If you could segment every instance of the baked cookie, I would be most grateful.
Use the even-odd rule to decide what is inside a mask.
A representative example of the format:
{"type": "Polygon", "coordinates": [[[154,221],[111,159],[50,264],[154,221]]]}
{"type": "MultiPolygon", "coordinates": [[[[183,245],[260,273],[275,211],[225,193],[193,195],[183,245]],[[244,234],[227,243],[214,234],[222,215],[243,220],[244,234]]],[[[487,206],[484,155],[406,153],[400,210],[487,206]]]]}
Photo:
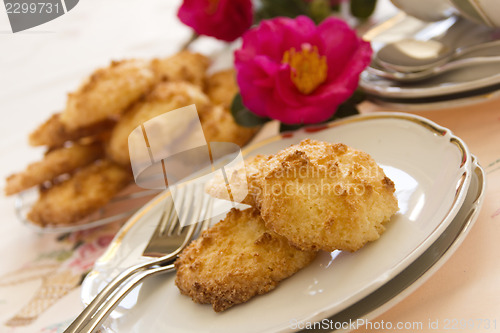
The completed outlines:
{"type": "Polygon", "coordinates": [[[28,214],[28,219],[41,226],[52,225],[70,224],[78,221],[99,209],[111,200],[115,195],[129,184],[132,178],[130,172],[119,166],[107,160],[102,160],[78,170],[72,177],[47,189],[43,189],[37,202],[33,205],[31,210],[28,214]]]}
{"type": "Polygon", "coordinates": [[[181,51],[169,57],[156,59],[152,60],[151,65],[156,77],[161,81],[182,81],[191,83],[203,88],[205,77],[205,73],[210,64],[209,58],[199,53],[195,53],[188,51],[181,51]]]}
{"type": "Polygon", "coordinates": [[[132,60],[113,61],[110,66],[96,70],[75,92],[68,94],[66,108],[61,115],[60,120],[69,131],[79,128],[88,126],[105,120],[110,117],[118,116],[124,112],[128,107],[151,89],[157,81],[157,79],[152,69],[149,61],[130,59],[132,60]]]}
{"type": "Polygon", "coordinates": [[[230,186],[227,185],[224,178],[219,173],[206,184],[205,191],[210,195],[216,198],[226,200],[231,200],[229,193],[230,191],[234,200],[251,206],[257,208],[258,197],[261,192],[261,187],[260,183],[265,167],[265,163],[273,156],[265,155],[258,155],[247,158],[244,162],[245,172],[242,172],[240,166],[232,169],[226,170],[230,186]],[[246,196],[244,196],[244,191],[248,192],[246,196]],[[235,198],[243,198],[243,200],[238,200],[235,198]]]}
{"type": "Polygon", "coordinates": [[[82,139],[89,138],[93,140],[100,139],[103,134],[108,134],[116,123],[114,120],[108,119],[95,123],[91,125],[70,130],[63,124],[60,118],[62,114],[58,113],[55,113],[47,120],[32,132],[29,136],[29,144],[33,146],[46,146],[49,148],[57,148],[62,146],[69,141],[78,141],[82,139]]]}
{"type": "MultiPolygon", "coordinates": [[[[178,81],[180,82],[164,82],[160,83],[142,100],[133,105],[123,116],[113,129],[107,151],[112,160],[122,165],[126,166],[130,166],[129,146],[128,137],[133,130],[145,122],[151,119],[173,110],[193,104],[195,104],[199,115],[201,115],[209,110],[212,106],[211,102],[199,87],[190,83],[178,81]]],[[[161,130],[164,134],[164,138],[172,139],[186,133],[186,128],[172,122],[163,127],[161,130]]]]}
{"type": "Polygon", "coordinates": [[[370,241],[376,240],[385,229],[384,225],[398,209],[394,183],[386,176],[384,172],[368,154],[339,143],[333,144],[307,139],[298,144],[291,146],[279,152],[266,162],[265,171],[260,182],[262,193],[257,198],[262,217],[268,228],[285,237],[294,245],[304,250],[323,250],[328,251],[339,250],[356,251],[370,241]]]}
{"type": "Polygon", "coordinates": [[[211,100],[215,104],[220,104],[226,108],[230,108],[235,95],[239,92],[239,88],[236,81],[236,75],[234,69],[229,69],[227,70],[219,71],[207,77],[205,87],[206,93],[211,100]]]}
{"type": "Polygon", "coordinates": [[[239,89],[236,81],[234,68],[214,73],[207,78],[205,84],[205,92],[215,106],[201,118],[204,131],[208,141],[217,142],[233,142],[240,146],[245,145],[255,134],[260,128],[260,126],[250,127],[243,127],[236,123],[230,111],[231,106],[234,96],[238,93],[239,89]]]}
{"type": "MultiPolygon", "coordinates": [[[[122,165],[130,166],[130,159],[128,145],[128,137],[135,128],[147,121],[170,111],[193,104],[196,106],[204,134],[207,142],[232,142],[241,146],[247,143],[253,136],[257,129],[253,128],[245,128],[236,124],[228,110],[213,104],[202,90],[197,85],[181,81],[169,81],[159,83],[143,100],[136,103],[124,114],[111,133],[107,151],[111,159],[122,165]]],[[[189,132],[182,123],[183,121],[179,119],[179,124],[174,122],[162,125],[163,138],[170,140],[174,138],[185,141],[189,139],[189,132]]]]}
{"type": "Polygon", "coordinates": [[[231,142],[243,147],[256,133],[260,128],[259,126],[255,127],[244,127],[237,124],[234,119],[229,110],[221,105],[214,105],[204,113],[200,114],[200,118],[204,134],[208,142],[231,142]]]}
{"type": "Polygon", "coordinates": [[[74,172],[77,169],[87,165],[102,157],[104,153],[103,147],[101,142],[95,142],[88,144],[73,144],[72,146],[59,148],[48,152],[41,161],[32,163],[23,171],[12,175],[7,178],[5,190],[6,195],[11,195],[22,191],[34,186],[40,185],[61,175],[74,172]]]}
{"type": "Polygon", "coordinates": [[[234,305],[245,302],[255,296],[269,292],[277,286],[280,281],[292,275],[309,264],[316,257],[316,251],[302,251],[290,245],[286,239],[267,229],[257,210],[249,209],[242,211],[234,209],[227,214],[226,218],[203,233],[201,237],[190,244],[181,254],[175,263],[177,274],[175,282],[182,294],[190,296],[196,303],[211,304],[216,312],[223,311],[234,305]]]}

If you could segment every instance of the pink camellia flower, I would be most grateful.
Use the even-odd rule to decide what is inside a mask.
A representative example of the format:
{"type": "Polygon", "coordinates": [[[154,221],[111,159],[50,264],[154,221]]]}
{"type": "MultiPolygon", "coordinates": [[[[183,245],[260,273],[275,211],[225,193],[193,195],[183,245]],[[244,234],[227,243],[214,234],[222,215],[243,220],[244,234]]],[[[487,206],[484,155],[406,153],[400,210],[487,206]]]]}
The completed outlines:
{"type": "Polygon", "coordinates": [[[252,4],[251,0],[184,0],[178,12],[178,17],[183,23],[193,28],[197,34],[211,36],[224,41],[233,41],[242,35],[251,25],[253,21],[253,17],[252,4]]]}
{"type": "Polygon", "coordinates": [[[332,17],[326,19],[317,27],[312,20],[304,16],[300,16],[295,19],[279,18],[264,21],[257,27],[244,33],[242,47],[235,52],[235,65],[237,72],[237,78],[243,103],[249,110],[259,116],[272,118],[287,124],[300,124],[317,123],[327,120],[335,113],[338,106],[349,98],[357,88],[360,74],[370,62],[372,51],[369,43],[361,40],[351,28],[343,21],[332,17]]]}

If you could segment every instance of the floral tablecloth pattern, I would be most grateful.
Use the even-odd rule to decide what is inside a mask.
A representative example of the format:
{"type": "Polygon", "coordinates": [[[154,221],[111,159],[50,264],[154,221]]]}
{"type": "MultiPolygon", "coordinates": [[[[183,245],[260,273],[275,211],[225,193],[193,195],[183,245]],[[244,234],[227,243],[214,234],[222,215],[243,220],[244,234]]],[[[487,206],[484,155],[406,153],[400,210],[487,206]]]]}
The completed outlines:
{"type": "MultiPolygon", "coordinates": [[[[14,300],[15,294],[6,292],[12,288],[20,288],[35,281],[39,284],[32,292],[32,297],[25,300],[22,306],[2,324],[12,332],[16,332],[16,327],[28,327],[34,322],[55,303],[72,291],[78,288],[86,275],[90,270],[95,262],[103,253],[120,227],[120,222],[97,228],[59,235],[43,235],[38,240],[38,246],[42,249],[33,260],[24,263],[21,267],[3,274],[0,278],[0,294],[6,295],[0,298],[0,309],[8,307],[14,300]]],[[[58,332],[59,328],[67,326],[68,322],[64,321],[59,324],[53,324],[43,328],[41,332],[58,332]]]]}

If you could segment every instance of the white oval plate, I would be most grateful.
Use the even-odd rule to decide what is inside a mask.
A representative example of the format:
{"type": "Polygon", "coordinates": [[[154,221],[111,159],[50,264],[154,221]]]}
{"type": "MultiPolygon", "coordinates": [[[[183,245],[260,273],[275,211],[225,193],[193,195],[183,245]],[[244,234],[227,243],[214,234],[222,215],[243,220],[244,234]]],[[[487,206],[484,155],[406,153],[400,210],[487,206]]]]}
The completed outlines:
{"type": "MultiPolygon", "coordinates": [[[[215,313],[210,306],[195,304],[187,297],[180,294],[173,282],[174,274],[151,278],[126,297],[105,327],[114,332],[172,331],[177,332],[279,332],[293,331],[292,324],[296,321],[315,321],[336,314],[380,288],[412,263],[434,243],[455,217],[465,199],[471,178],[471,156],[465,144],[448,130],[420,117],[398,113],[378,113],[348,118],[319,128],[311,128],[275,137],[245,149],[245,156],[274,153],[305,138],[344,143],[367,152],[383,167],[385,172],[395,183],[400,210],[387,225],[387,229],[380,239],[353,253],[336,252],[330,253],[322,252],[310,266],[280,284],[276,290],[220,313],[215,313]]],[[[137,260],[156,225],[163,207],[162,202],[169,194],[158,197],[136,214],[117,235],[109,248],[85,280],[82,287],[82,301],[88,303],[101,287],[121,270],[137,260]]]]}
{"type": "Polygon", "coordinates": [[[484,171],[475,160],[473,164],[473,172],[467,196],[460,210],[450,225],[432,245],[427,251],[394,278],[371,294],[332,317],[328,318],[328,322],[339,323],[337,332],[345,332],[349,330],[342,329],[342,323],[349,323],[361,318],[360,329],[368,321],[374,319],[404,299],[431,277],[451,256],[458,248],[467,235],[477,219],[484,200],[486,185],[486,180],[484,171]]]}

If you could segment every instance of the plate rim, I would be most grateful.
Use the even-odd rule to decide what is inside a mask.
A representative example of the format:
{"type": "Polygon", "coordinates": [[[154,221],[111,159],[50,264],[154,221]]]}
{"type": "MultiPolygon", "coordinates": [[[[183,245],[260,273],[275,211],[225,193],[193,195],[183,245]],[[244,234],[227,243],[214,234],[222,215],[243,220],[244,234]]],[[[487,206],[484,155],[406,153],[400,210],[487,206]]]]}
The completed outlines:
{"type": "MultiPolygon", "coordinates": [[[[292,137],[298,133],[316,132],[322,130],[357,122],[384,119],[396,119],[413,122],[423,127],[432,133],[443,137],[447,137],[450,143],[455,145],[462,155],[462,160],[460,165],[460,169],[463,173],[461,179],[456,183],[460,184],[455,192],[454,200],[446,214],[431,233],[423,240],[421,244],[414,249],[402,260],[397,265],[392,271],[389,278],[371,286],[367,292],[366,290],[350,300],[349,304],[343,305],[344,309],[363,298],[389,281],[390,279],[398,274],[413,262],[425,251],[433,244],[442,232],[453,220],[461,206],[465,198],[471,178],[471,155],[467,146],[461,139],[453,134],[451,130],[435,123],[423,117],[400,112],[378,112],[373,114],[365,114],[348,117],[327,124],[310,126],[293,132],[285,132],[248,146],[242,149],[243,156],[246,157],[253,151],[272,142],[292,137]]],[[[97,262],[98,263],[105,261],[112,257],[114,252],[118,249],[126,234],[141,218],[145,214],[169,195],[168,189],[153,199],[142,208],[135,214],[129,220],[119,231],[111,243],[109,247],[97,262]]],[[[326,312],[331,311],[334,307],[330,307],[310,314],[306,319],[308,320],[320,316],[324,318],[326,312]]],[[[84,288],[82,288],[81,298],[84,304],[89,297],[84,295],[84,288]]],[[[95,274],[100,274],[93,269],[88,276],[89,279],[95,274]]],[[[335,313],[339,313],[342,309],[334,309],[335,313]]],[[[282,328],[278,331],[289,331],[291,330],[282,328]]]]}
{"type": "MultiPolygon", "coordinates": [[[[360,77],[360,87],[369,94],[379,97],[399,99],[421,99],[436,97],[446,97],[447,95],[458,94],[473,90],[486,89],[490,87],[494,87],[500,83],[500,74],[495,74],[491,76],[470,81],[447,85],[424,88],[385,87],[375,84],[370,84],[370,78],[374,78],[374,75],[366,71],[364,71],[360,77]]],[[[382,78],[376,78],[379,80],[390,82],[390,80],[382,78]]],[[[493,90],[497,91],[498,89],[493,90]]]]}
{"type": "MultiPolygon", "coordinates": [[[[443,252],[438,255],[430,265],[426,265],[423,269],[419,270],[418,275],[414,280],[405,282],[405,286],[399,291],[390,295],[383,295],[387,297],[380,305],[376,306],[370,310],[359,315],[351,319],[355,320],[361,317],[369,321],[383,314],[402,301],[427,281],[447,262],[460,246],[477,220],[483,204],[486,192],[486,173],[475,155],[472,155],[473,161],[473,173],[478,180],[478,187],[476,196],[468,209],[464,214],[464,218],[459,229],[449,243],[446,243],[446,247],[443,252]]],[[[378,292],[392,283],[397,279],[404,279],[404,271],[416,265],[416,261],[399,274],[378,289],[358,302],[345,309],[347,311],[352,307],[356,306],[360,303],[365,302],[367,298],[378,292]]],[[[437,241],[423,254],[416,260],[420,260],[425,255],[431,251],[437,241]]],[[[331,331],[334,332],[348,332],[347,330],[341,329],[331,331]]],[[[337,315],[335,314],[327,319],[331,319],[337,315]]],[[[300,330],[299,332],[305,332],[305,330],[300,330]]]]}
{"type": "Polygon", "coordinates": [[[490,91],[473,95],[468,95],[458,98],[433,100],[425,98],[419,99],[414,99],[410,98],[406,99],[397,99],[385,98],[381,96],[372,95],[368,94],[367,96],[369,101],[383,108],[398,110],[405,110],[403,112],[428,111],[435,111],[452,108],[453,107],[462,107],[476,104],[500,97],[500,89],[490,91]]]}

